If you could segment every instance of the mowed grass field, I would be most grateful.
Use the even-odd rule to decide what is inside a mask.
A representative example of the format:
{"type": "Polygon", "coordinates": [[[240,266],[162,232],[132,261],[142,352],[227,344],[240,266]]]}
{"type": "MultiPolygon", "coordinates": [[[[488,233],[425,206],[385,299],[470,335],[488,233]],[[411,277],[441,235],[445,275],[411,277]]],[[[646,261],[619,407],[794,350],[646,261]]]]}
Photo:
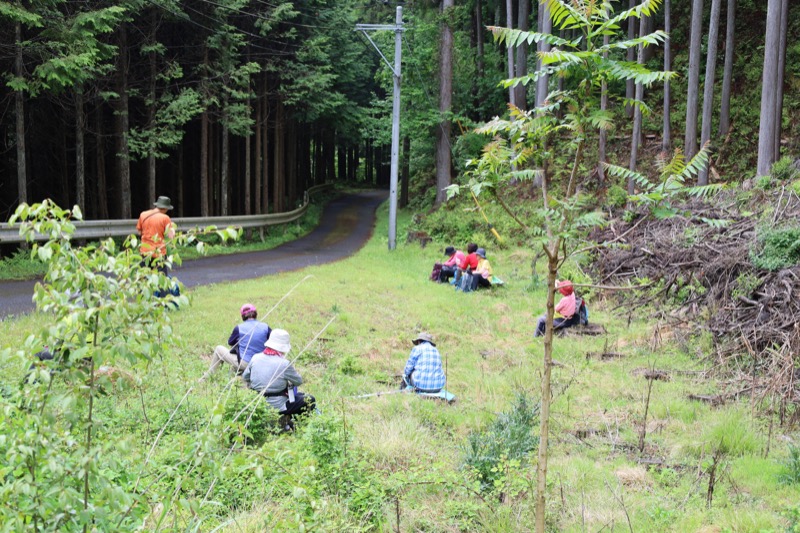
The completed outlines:
{"type": "MultiPolygon", "coordinates": [[[[285,530],[532,531],[536,452],[525,462],[506,462],[502,486],[484,492],[463,463],[468,434],[484,429],[522,393],[538,402],[543,348],[540,340],[532,337],[537,316],[544,311],[545,289],[531,286],[531,250],[495,250],[488,238],[484,243],[496,274],[506,281],[505,287],[465,294],[427,280],[430,269],[446,243],[400,245],[388,253],[384,205],[374,237],[357,255],[337,263],[254,280],[193,288],[190,306],[171,314],[175,347],[170,355],[143,368],[128,369],[142,385],[113,392],[97,400],[101,439],[125,437],[132,445],[125,458],[137,471],[158,437],[149,469],[176,463],[167,457],[209,425],[224,400],[250,397],[225,370],[198,384],[216,344],[225,344],[243,302],[253,302],[270,327],[288,329],[292,338],[290,357],[307,382],[300,389],[316,396],[321,415],[293,435],[274,435],[260,447],[221,449],[217,461],[241,465],[233,483],[189,474],[179,490],[203,517],[196,530],[249,531],[285,530]],[[448,389],[458,397],[452,406],[403,393],[354,399],[359,395],[393,390],[410,351],[413,335],[422,329],[432,333],[447,366],[448,389]],[[343,438],[346,469],[351,464],[360,474],[344,478],[375,488],[369,514],[352,497],[303,478],[324,467],[320,453],[310,458],[306,453],[320,427],[343,438]],[[269,472],[290,472],[278,482],[269,472]]],[[[591,320],[606,327],[607,336],[556,338],[548,488],[548,525],[554,531],[784,531],[799,519],[800,482],[787,481],[790,445],[798,436],[754,411],[748,395],[717,408],[688,398],[688,394],[714,394],[724,390],[705,344],[651,321],[646,311],[629,321],[612,303],[590,298],[591,320]],[[653,368],[666,371],[669,379],[652,382],[644,452],[637,450],[649,383],[642,373],[653,368]],[[708,504],[709,472],[717,455],[713,500],[708,504]]],[[[2,322],[2,346],[12,346],[47,323],[47,315],[31,315],[2,322]]],[[[193,518],[186,506],[161,526],[179,530],[193,518]]],[[[157,510],[159,482],[146,497],[157,510]]],[[[144,529],[153,529],[159,512],[154,510],[144,529]]],[[[4,374],[5,384],[18,383],[19,376],[4,374]]]]}

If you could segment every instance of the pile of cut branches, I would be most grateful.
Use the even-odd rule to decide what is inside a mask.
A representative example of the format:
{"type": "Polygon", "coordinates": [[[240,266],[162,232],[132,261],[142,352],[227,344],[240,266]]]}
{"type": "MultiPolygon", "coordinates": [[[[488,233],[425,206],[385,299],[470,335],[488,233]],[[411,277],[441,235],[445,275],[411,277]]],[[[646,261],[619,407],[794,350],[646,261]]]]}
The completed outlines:
{"type": "Polygon", "coordinates": [[[796,227],[800,218],[800,197],[784,188],[769,192],[758,192],[750,208],[757,213],[770,213],[760,218],[738,208],[730,196],[718,195],[711,204],[696,201],[682,206],[680,215],[660,220],[642,212],[637,220],[627,223],[617,220],[591,237],[598,243],[611,243],[599,249],[594,265],[598,285],[622,285],[640,283],[648,286],[637,294],[634,302],[625,302],[631,314],[653,305],[659,318],[687,321],[712,332],[718,356],[723,359],[749,354],[766,363],[765,351],[795,344],[800,331],[794,326],[800,322],[800,266],[795,265],[773,272],[755,267],[751,261],[751,251],[758,249],[758,232],[764,228],[796,227]]]}

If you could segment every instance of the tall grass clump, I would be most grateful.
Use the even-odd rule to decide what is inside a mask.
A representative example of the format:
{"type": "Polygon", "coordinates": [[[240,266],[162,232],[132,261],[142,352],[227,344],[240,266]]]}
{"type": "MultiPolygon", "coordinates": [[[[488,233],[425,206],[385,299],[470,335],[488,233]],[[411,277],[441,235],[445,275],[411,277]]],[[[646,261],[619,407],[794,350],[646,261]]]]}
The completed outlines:
{"type": "Polygon", "coordinates": [[[785,464],[785,470],[781,477],[781,481],[786,484],[800,484],[800,446],[789,445],[789,456],[785,464]]]}

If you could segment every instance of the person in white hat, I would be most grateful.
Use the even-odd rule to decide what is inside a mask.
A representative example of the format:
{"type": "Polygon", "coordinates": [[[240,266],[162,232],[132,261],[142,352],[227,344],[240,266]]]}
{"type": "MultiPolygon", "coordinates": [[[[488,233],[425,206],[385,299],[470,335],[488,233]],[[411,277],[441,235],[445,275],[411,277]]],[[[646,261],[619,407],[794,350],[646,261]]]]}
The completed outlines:
{"type": "Polygon", "coordinates": [[[436,393],[444,389],[446,378],[442,366],[441,356],[430,334],[426,332],[420,332],[412,341],[414,345],[403,372],[403,377],[405,384],[414,388],[416,392],[436,393]]]}
{"type": "Polygon", "coordinates": [[[223,363],[230,365],[240,374],[244,371],[254,355],[263,351],[271,333],[270,327],[264,322],[257,320],[258,313],[254,304],[246,303],[240,307],[240,315],[243,322],[235,326],[228,340],[229,349],[221,345],[216,347],[211,359],[210,368],[200,380],[204,380],[223,363]]]}
{"type": "Polygon", "coordinates": [[[289,333],[282,329],[273,329],[266,343],[264,351],[253,356],[242,377],[249,387],[266,397],[267,402],[282,415],[288,415],[290,418],[313,410],[315,406],[315,400],[313,396],[304,394],[295,389],[304,382],[301,375],[285,357],[289,352],[291,348],[289,333]]]}

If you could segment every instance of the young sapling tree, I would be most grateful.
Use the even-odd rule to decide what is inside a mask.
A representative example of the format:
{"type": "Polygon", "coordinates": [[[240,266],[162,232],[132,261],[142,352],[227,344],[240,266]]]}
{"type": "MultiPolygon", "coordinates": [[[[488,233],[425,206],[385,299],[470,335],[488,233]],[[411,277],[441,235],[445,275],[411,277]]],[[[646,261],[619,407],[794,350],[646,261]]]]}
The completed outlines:
{"type": "MultiPolygon", "coordinates": [[[[535,530],[545,532],[545,517],[555,290],[555,284],[559,269],[574,251],[582,230],[602,223],[603,215],[593,209],[593,199],[579,192],[578,183],[582,174],[584,152],[590,136],[613,127],[612,114],[599,104],[604,81],[629,80],[646,85],[670,79],[671,73],[651,71],[641,64],[621,60],[616,53],[644,45],[659,45],[667,36],[662,30],[631,39],[619,39],[621,21],[653,15],[662,0],[646,0],[632,8],[614,13],[612,2],[568,2],[564,0],[542,0],[542,7],[549,16],[554,30],[572,30],[568,39],[545,33],[530,32],[497,27],[491,28],[497,40],[512,48],[523,42],[547,43],[550,48],[537,53],[543,68],[532,74],[504,81],[506,87],[535,82],[544,76],[565,78],[565,90],[550,92],[542,106],[531,112],[523,112],[512,108],[510,119],[496,119],[478,130],[496,137],[484,150],[481,161],[471,163],[468,186],[475,194],[507,185],[512,178],[544,177],[542,167],[554,168],[555,156],[567,154],[571,162],[560,187],[554,187],[545,179],[541,179],[542,206],[536,212],[542,224],[530,230],[531,247],[542,250],[547,259],[547,303],[541,397],[540,440],[537,480],[535,530]]],[[[460,192],[457,184],[448,189],[451,196],[460,192]]]]}

